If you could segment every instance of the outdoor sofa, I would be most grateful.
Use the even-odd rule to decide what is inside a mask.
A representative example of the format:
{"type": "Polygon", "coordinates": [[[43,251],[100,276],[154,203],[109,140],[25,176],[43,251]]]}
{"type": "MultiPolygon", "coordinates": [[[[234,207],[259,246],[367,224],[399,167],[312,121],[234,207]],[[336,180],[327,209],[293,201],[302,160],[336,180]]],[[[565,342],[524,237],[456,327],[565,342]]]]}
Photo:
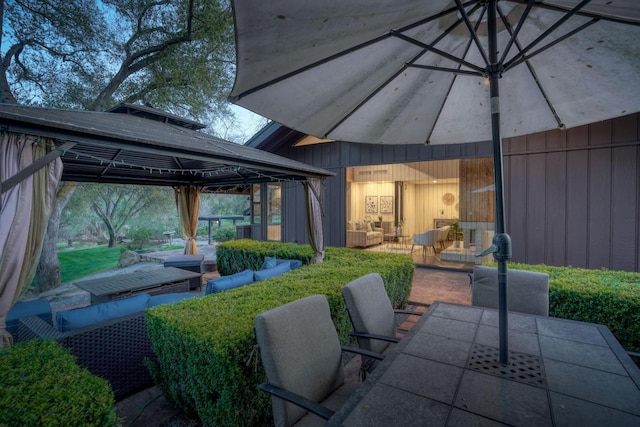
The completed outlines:
{"type": "Polygon", "coordinates": [[[147,332],[145,317],[146,309],[157,305],[176,302],[196,295],[189,293],[175,293],[152,296],[141,294],[123,299],[76,309],[56,312],[56,325],[51,325],[38,316],[30,316],[19,319],[18,334],[21,341],[35,338],[54,339],[76,356],[78,365],[86,368],[93,374],[110,381],[116,399],[122,398],[151,384],[152,378],[144,359],[156,360],[147,332]]]}
{"type": "Polygon", "coordinates": [[[208,280],[205,291],[205,295],[219,292],[247,285],[281,275],[302,266],[302,261],[298,260],[279,259],[266,256],[260,270],[255,271],[248,269],[238,273],[208,280]]]}

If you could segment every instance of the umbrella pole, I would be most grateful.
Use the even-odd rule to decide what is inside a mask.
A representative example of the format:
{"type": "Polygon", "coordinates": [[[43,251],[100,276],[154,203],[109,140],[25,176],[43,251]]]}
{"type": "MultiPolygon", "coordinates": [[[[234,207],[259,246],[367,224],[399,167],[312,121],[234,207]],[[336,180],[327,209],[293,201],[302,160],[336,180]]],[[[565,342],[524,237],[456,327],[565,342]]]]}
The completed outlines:
{"type": "Polygon", "coordinates": [[[498,306],[499,310],[499,362],[504,365],[508,365],[508,330],[507,307],[507,262],[511,257],[511,241],[509,236],[506,232],[503,180],[503,167],[502,144],[500,133],[499,79],[501,71],[501,66],[498,62],[497,48],[496,5],[496,0],[489,0],[488,11],[488,25],[489,71],[491,118],[495,184],[496,210],[496,233],[493,240],[494,257],[498,262],[498,274],[499,296],[498,306]]]}

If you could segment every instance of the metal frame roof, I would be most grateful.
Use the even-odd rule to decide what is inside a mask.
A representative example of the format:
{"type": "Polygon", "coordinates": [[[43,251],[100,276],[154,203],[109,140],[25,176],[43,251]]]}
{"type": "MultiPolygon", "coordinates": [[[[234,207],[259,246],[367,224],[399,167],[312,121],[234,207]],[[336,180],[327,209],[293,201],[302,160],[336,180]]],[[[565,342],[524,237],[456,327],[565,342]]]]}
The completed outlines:
{"type": "MultiPolygon", "coordinates": [[[[204,191],[215,191],[245,192],[251,183],[293,180],[304,180],[310,177],[323,177],[335,175],[329,171],[244,145],[228,142],[196,130],[200,124],[144,106],[124,105],[107,112],[60,110],[0,103],[0,130],[53,138],[57,149],[51,157],[60,156],[63,163],[63,181],[70,181],[170,186],[189,185],[202,186],[204,191]]],[[[4,192],[7,185],[5,181],[2,185],[4,192]]]]}

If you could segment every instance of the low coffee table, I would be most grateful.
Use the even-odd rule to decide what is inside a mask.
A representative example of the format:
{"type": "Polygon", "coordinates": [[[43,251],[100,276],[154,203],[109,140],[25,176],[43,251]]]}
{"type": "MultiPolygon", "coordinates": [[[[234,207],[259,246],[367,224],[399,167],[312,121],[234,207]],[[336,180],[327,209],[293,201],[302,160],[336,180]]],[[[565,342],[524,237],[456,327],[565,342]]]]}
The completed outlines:
{"type": "Polygon", "coordinates": [[[131,296],[142,293],[147,293],[151,295],[180,292],[188,292],[190,288],[189,284],[191,278],[200,277],[200,273],[185,270],[173,267],[166,267],[149,270],[144,270],[102,278],[73,283],[79,288],[88,291],[91,295],[91,302],[92,304],[125,298],[131,296]]]}

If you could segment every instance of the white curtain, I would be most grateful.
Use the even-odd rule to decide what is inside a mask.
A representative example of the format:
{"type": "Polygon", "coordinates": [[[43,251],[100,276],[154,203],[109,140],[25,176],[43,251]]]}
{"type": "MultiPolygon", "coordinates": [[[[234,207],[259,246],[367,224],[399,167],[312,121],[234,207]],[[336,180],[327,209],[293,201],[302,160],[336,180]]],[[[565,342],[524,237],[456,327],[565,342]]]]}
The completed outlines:
{"type": "MultiPolygon", "coordinates": [[[[0,255],[0,346],[12,345],[12,338],[6,330],[6,316],[15,302],[33,278],[41,250],[50,212],[62,171],[62,161],[57,158],[50,163],[0,195],[0,247],[2,251],[0,255]]],[[[1,136],[2,143],[0,157],[0,178],[2,182],[13,176],[54,149],[53,140],[4,132],[1,136]]]]}
{"type": "Polygon", "coordinates": [[[322,207],[323,183],[322,179],[310,178],[304,183],[307,201],[307,224],[310,243],[314,253],[311,263],[319,263],[323,262],[324,256],[323,214],[322,207]]]}
{"type": "Polygon", "coordinates": [[[176,204],[178,211],[181,228],[182,238],[186,240],[184,254],[197,254],[198,252],[196,241],[197,228],[199,211],[200,195],[201,191],[199,187],[191,186],[182,186],[174,188],[175,194],[176,204]]]}

